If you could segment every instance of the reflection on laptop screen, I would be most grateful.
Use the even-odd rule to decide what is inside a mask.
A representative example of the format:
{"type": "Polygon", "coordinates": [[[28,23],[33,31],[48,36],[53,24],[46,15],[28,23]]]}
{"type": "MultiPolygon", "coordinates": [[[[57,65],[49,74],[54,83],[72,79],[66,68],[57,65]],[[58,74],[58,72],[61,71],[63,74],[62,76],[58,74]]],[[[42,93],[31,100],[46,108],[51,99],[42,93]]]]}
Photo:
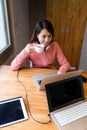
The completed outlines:
{"type": "Polygon", "coordinates": [[[50,112],[62,107],[63,107],[70,104],[81,100],[84,99],[83,88],[83,84],[81,76],[78,76],[76,77],[64,80],[49,84],[45,86],[46,88],[47,98],[49,106],[49,110],[50,112]]]}

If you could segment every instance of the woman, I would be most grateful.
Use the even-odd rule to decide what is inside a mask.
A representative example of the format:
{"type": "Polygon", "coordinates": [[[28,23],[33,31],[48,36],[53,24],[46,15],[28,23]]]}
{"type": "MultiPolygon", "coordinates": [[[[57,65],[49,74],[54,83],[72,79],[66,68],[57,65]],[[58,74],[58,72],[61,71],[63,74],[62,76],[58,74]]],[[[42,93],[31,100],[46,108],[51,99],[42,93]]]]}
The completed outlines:
{"type": "Polygon", "coordinates": [[[69,62],[68,62],[63,53],[60,47],[59,48],[59,44],[55,41],[54,40],[54,30],[53,25],[49,22],[51,21],[46,20],[42,20],[42,21],[37,22],[34,29],[32,37],[30,43],[28,43],[24,49],[18,54],[12,62],[11,65],[11,70],[18,70],[25,61],[28,60],[30,61],[30,67],[47,68],[56,68],[54,64],[55,59],[57,59],[58,62],[60,66],[58,70],[58,74],[67,72],[69,70],[70,66],[69,62]],[[40,45],[44,45],[44,51],[43,51],[40,53],[36,52],[35,48],[38,44],[40,45]]]}

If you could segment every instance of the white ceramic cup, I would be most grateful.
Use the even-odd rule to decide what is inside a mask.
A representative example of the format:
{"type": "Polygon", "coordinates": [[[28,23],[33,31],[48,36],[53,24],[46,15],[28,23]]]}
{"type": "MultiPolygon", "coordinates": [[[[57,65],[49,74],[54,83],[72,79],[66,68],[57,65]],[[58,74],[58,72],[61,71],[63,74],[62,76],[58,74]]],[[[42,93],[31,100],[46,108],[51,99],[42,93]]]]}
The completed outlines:
{"type": "Polygon", "coordinates": [[[44,50],[44,45],[40,44],[37,44],[35,47],[35,51],[39,53],[42,53],[44,50]]]}

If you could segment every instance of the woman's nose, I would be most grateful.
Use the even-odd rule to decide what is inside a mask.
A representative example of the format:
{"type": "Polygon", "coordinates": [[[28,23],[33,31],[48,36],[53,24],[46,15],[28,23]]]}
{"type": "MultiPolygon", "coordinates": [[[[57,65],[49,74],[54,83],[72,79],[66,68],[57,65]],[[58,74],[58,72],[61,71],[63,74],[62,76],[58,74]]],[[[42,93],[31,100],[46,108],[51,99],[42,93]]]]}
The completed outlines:
{"type": "Polygon", "coordinates": [[[46,42],[50,40],[49,39],[47,36],[45,39],[46,42]]]}

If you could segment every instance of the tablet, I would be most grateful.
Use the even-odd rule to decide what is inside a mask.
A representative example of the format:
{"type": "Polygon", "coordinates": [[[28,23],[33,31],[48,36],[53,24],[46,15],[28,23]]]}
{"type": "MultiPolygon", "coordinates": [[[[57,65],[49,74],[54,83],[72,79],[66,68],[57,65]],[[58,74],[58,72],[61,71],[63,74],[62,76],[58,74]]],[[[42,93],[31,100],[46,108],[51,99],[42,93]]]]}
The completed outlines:
{"type": "Polygon", "coordinates": [[[16,97],[18,98],[7,99],[9,100],[0,101],[0,127],[2,127],[13,124],[14,123],[15,123],[26,120],[27,119],[28,119],[27,111],[26,110],[23,99],[22,97],[16,97]]]}

